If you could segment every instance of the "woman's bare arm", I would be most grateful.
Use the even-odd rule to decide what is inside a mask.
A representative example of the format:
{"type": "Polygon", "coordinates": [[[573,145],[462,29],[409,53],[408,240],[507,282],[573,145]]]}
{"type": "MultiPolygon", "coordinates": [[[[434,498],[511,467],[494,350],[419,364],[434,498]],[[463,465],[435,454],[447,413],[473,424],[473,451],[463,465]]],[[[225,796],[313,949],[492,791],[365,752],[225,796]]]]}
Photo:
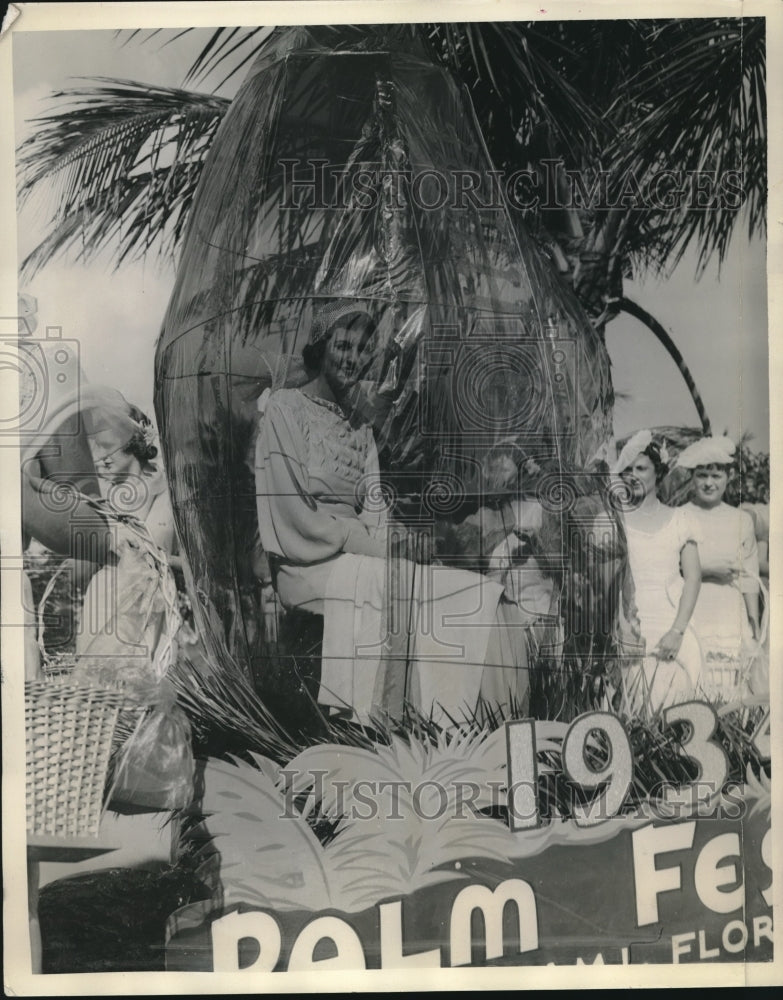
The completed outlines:
{"type": "Polygon", "coordinates": [[[686,629],[689,623],[695,607],[701,585],[701,569],[697,547],[694,541],[689,541],[683,546],[680,559],[683,587],[674,622],[669,631],[661,638],[656,649],[660,656],[665,659],[672,659],[677,655],[686,629]]]}

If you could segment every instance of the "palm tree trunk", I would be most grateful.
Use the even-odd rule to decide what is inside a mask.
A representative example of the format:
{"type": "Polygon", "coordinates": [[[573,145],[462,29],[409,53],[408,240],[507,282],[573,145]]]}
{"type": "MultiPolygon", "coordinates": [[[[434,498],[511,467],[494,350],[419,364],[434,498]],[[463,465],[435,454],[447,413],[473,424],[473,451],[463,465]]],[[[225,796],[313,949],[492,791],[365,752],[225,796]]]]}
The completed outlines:
{"type": "Polygon", "coordinates": [[[648,312],[627,297],[623,297],[619,302],[620,310],[636,318],[648,328],[665,348],[677,366],[688,388],[700,419],[704,435],[711,435],[711,425],[704,404],[693,377],[679,350],[672,339],[662,325],[648,312]]]}

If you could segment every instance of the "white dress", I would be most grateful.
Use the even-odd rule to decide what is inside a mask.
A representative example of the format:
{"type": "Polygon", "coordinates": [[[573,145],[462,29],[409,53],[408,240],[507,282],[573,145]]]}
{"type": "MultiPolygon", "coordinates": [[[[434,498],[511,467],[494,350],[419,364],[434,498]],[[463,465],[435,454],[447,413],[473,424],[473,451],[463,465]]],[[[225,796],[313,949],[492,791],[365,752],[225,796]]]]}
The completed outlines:
{"type": "Polygon", "coordinates": [[[527,681],[524,636],[508,608],[499,604],[504,586],[478,574],[446,566],[420,566],[404,559],[388,560],[384,511],[374,491],[378,477],[378,457],[370,425],[353,425],[337,405],[295,389],[280,389],[268,395],[256,443],[255,467],[260,540],[273,565],[276,592],[285,608],[295,608],[324,616],[320,704],[350,708],[363,723],[393,704],[387,688],[396,669],[405,674],[407,695],[423,715],[442,725],[473,711],[479,698],[501,703],[527,681]]]}
{"type": "Polygon", "coordinates": [[[734,569],[739,574],[733,583],[703,581],[692,618],[692,625],[698,636],[705,659],[704,692],[710,699],[733,700],[741,695],[745,671],[756,651],[743,594],[758,594],[760,588],[757,544],[752,517],[747,512],[722,503],[708,510],[689,502],[684,508],[698,525],[700,536],[699,549],[702,573],[719,572],[734,569]]]}
{"type": "Polygon", "coordinates": [[[695,696],[701,683],[702,655],[698,640],[690,625],[686,629],[675,661],[660,660],[652,653],[659,641],[673,627],[683,586],[680,568],[680,556],[683,548],[689,541],[700,542],[698,527],[684,508],[673,508],[667,522],[656,530],[645,530],[645,519],[638,514],[627,515],[625,521],[629,561],[634,587],[634,596],[645,653],[641,661],[633,664],[626,671],[625,682],[629,710],[634,714],[651,715],[663,708],[686,701],[695,696]]]}

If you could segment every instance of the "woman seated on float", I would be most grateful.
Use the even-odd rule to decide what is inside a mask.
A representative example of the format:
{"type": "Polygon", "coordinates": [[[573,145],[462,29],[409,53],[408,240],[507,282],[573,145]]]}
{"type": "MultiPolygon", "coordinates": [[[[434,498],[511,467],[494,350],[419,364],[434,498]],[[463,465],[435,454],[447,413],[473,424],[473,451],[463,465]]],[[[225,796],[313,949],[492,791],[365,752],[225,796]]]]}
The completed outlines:
{"type": "Polygon", "coordinates": [[[300,389],[280,389],[269,395],[260,424],[256,452],[256,487],[260,540],[270,562],[279,599],[286,609],[300,609],[324,616],[321,681],[318,701],[325,705],[351,709],[362,723],[374,718],[399,718],[404,702],[443,725],[473,715],[481,703],[503,706],[506,711],[523,700],[528,686],[523,622],[516,606],[502,600],[503,586],[473,572],[431,564],[423,568],[421,554],[390,546],[386,511],[378,502],[378,456],[371,426],[352,403],[362,375],[368,370],[375,348],[375,323],[368,313],[354,303],[336,305],[317,318],[302,357],[313,378],[300,389]]]}

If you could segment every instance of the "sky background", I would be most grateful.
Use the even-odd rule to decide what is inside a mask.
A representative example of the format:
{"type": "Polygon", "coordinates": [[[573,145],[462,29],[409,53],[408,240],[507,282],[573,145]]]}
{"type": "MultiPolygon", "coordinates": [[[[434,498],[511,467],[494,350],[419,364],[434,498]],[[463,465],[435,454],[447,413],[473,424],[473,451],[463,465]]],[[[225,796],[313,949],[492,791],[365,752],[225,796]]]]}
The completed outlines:
{"type": "MultiPolygon", "coordinates": [[[[768,337],[765,242],[748,240],[745,227],[739,223],[720,274],[715,260],[700,280],[696,280],[696,253],[690,249],[671,276],[625,283],[625,294],[654,315],[675,340],[694,376],[716,433],[727,431],[735,438],[750,431],[755,449],[769,449],[768,337]]],[[[153,254],[143,261],[114,270],[108,256],[85,265],[60,258],[42,270],[22,289],[38,297],[39,336],[47,326],[61,326],[64,337],[78,339],[83,369],[89,381],[113,385],[152,415],[154,347],[174,280],[174,267],[153,254]]],[[[13,33],[16,142],[30,133],[29,119],[48,111],[47,97],[55,90],[73,85],[77,76],[118,78],[179,87],[191,62],[211,34],[210,29],[197,29],[166,46],[161,43],[173,33],[161,34],[146,41],[109,31],[75,32],[19,32],[13,33]]],[[[640,322],[622,315],[606,328],[617,400],[614,431],[619,438],[641,427],[669,424],[698,427],[697,415],[684,382],[662,346],[640,322]]],[[[19,216],[18,241],[20,260],[42,238],[44,216],[28,207],[19,216]]],[[[242,74],[217,92],[230,98],[242,82],[242,74]]],[[[199,82],[198,89],[211,92],[221,76],[199,82]]]]}

